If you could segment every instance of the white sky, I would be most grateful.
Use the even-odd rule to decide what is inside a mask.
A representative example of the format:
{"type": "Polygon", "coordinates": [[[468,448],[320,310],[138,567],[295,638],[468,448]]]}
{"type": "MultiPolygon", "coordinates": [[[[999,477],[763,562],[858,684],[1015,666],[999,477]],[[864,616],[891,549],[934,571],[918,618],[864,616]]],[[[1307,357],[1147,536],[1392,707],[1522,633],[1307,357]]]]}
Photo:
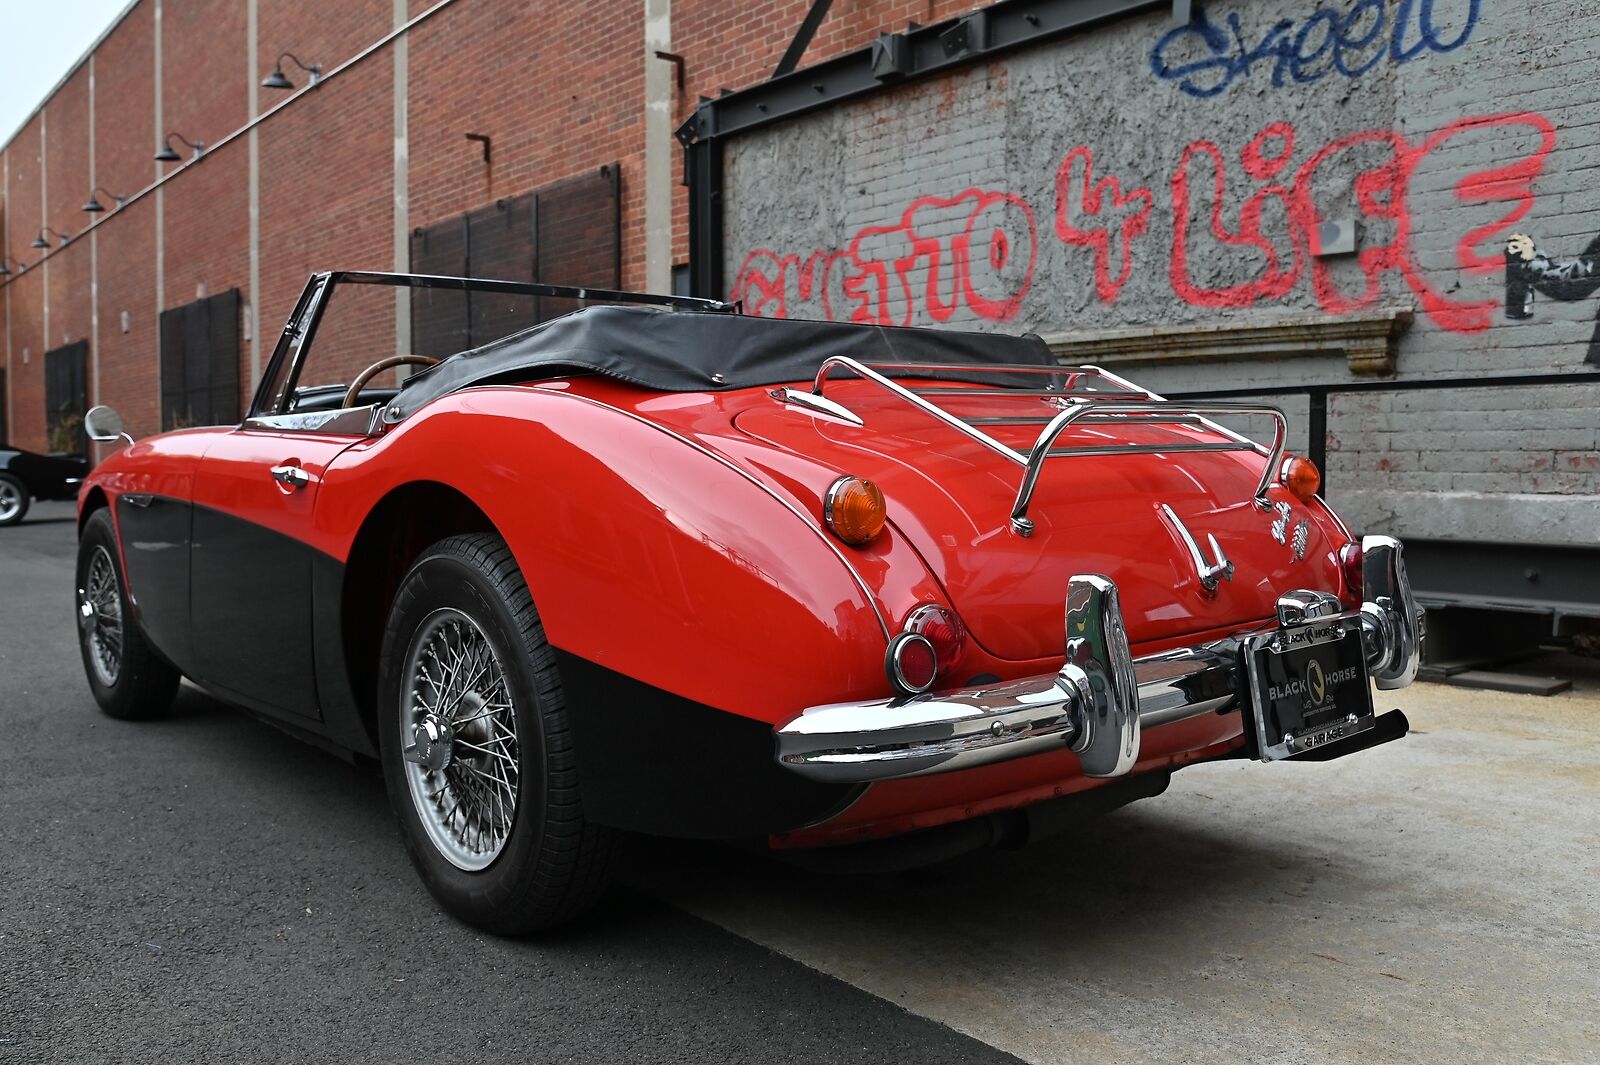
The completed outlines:
{"type": "Polygon", "coordinates": [[[0,145],[4,145],[95,40],[128,5],[129,0],[0,0],[0,145]]]}

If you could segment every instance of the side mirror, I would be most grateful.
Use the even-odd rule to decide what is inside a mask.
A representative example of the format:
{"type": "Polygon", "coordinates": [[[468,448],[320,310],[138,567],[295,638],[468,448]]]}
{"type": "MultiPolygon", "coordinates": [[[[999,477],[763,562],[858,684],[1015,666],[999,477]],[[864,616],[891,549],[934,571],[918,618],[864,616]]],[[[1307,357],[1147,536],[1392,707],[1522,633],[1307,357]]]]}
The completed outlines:
{"type": "Polygon", "coordinates": [[[109,443],[124,440],[131,446],[134,442],[133,438],[125,432],[123,422],[119,414],[111,406],[97,405],[89,410],[84,416],[83,425],[89,439],[98,443],[109,443]]]}

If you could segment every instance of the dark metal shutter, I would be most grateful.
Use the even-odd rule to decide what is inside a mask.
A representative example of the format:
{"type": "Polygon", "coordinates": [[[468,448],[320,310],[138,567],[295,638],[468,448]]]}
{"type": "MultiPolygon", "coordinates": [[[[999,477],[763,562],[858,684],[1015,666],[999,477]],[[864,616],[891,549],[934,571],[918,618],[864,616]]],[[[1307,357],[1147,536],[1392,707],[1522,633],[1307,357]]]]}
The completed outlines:
{"type": "MultiPolygon", "coordinates": [[[[620,168],[608,165],[594,172],[496,203],[412,233],[411,270],[416,273],[613,288],[620,286],[620,168]]],[[[414,288],[411,299],[413,352],[438,357],[476,346],[577,308],[576,300],[414,288]]]]}
{"type": "Polygon", "coordinates": [[[87,409],[87,371],[88,345],[86,341],[80,341],[45,352],[45,396],[48,449],[53,453],[87,455],[87,440],[83,428],[83,419],[87,409]]]}
{"type": "MultiPolygon", "coordinates": [[[[437,357],[463,350],[470,346],[465,294],[441,289],[411,289],[412,353],[437,357]]],[[[427,228],[413,230],[410,253],[410,268],[412,273],[451,276],[466,276],[468,272],[468,229],[464,219],[456,219],[427,228]]]]}
{"type": "MultiPolygon", "coordinates": [[[[535,258],[533,216],[536,194],[525,194],[472,212],[465,216],[472,277],[489,279],[525,281],[532,279],[535,258]]],[[[509,334],[540,320],[536,297],[526,295],[467,292],[470,346],[476,346],[509,334]]]]}
{"type": "MultiPolygon", "coordinates": [[[[535,223],[537,260],[534,280],[554,284],[619,288],[621,283],[620,198],[619,167],[606,165],[596,173],[558,183],[537,192],[535,223]]],[[[581,304],[571,300],[547,298],[541,301],[541,321],[576,310],[581,304]]]]}
{"type": "Polygon", "coordinates": [[[239,365],[239,290],[234,289],[160,313],[160,347],[162,423],[163,430],[199,425],[225,425],[238,423],[240,406],[239,365]]]}

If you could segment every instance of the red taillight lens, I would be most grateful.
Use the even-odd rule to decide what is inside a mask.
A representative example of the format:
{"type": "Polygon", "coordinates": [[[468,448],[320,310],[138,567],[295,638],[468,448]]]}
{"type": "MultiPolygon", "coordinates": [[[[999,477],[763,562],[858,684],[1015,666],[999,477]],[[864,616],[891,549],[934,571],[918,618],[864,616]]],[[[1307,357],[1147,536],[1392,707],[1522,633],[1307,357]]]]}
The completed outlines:
{"type": "Polygon", "coordinates": [[[1280,471],[1280,479],[1290,492],[1303,502],[1308,502],[1321,488],[1321,474],[1315,463],[1303,456],[1291,455],[1285,459],[1280,471]]]}
{"type": "Polygon", "coordinates": [[[958,667],[966,651],[967,631],[960,617],[950,610],[938,605],[929,604],[917,608],[907,619],[904,630],[921,635],[929,641],[937,656],[939,676],[948,675],[958,667]]]}
{"type": "Polygon", "coordinates": [[[902,632],[891,641],[886,657],[886,671],[891,684],[898,693],[905,695],[921,693],[931,687],[938,673],[938,656],[928,639],[916,633],[902,632]]]}
{"type": "Polygon", "coordinates": [[[1342,591],[1341,598],[1346,605],[1352,609],[1358,608],[1363,600],[1363,549],[1359,540],[1344,544],[1339,553],[1339,560],[1342,579],[1342,591]]]}

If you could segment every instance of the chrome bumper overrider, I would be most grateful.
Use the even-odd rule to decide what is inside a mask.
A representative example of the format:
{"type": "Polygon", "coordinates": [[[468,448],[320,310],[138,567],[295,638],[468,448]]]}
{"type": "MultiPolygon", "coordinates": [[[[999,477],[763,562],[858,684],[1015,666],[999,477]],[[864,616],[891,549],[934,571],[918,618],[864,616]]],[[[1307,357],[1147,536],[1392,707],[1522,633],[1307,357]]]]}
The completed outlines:
{"type": "MultiPolygon", "coordinates": [[[[1280,598],[1277,618],[1228,638],[1135,659],[1131,654],[1114,583],[1102,576],[1082,575],[1070,579],[1066,604],[1066,660],[1058,673],[965,689],[928,693],[914,697],[817,706],[775,729],[779,763],[814,781],[857,783],[953,771],[1067,747],[1078,754],[1086,776],[1111,777],[1127,774],[1139,759],[1141,730],[1232,707],[1247,689],[1243,679],[1243,642],[1249,636],[1339,613],[1338,601],[1324,592],[1294,591],[1280,598]]],[[[1402,545],[1391,537],[1371,536],[1364,538],[1362,629],[1368,669],[1378,689],[1395,689],[1412,683],[1419,665],[1422,624],[1404,569],[1402,545]]]]}

